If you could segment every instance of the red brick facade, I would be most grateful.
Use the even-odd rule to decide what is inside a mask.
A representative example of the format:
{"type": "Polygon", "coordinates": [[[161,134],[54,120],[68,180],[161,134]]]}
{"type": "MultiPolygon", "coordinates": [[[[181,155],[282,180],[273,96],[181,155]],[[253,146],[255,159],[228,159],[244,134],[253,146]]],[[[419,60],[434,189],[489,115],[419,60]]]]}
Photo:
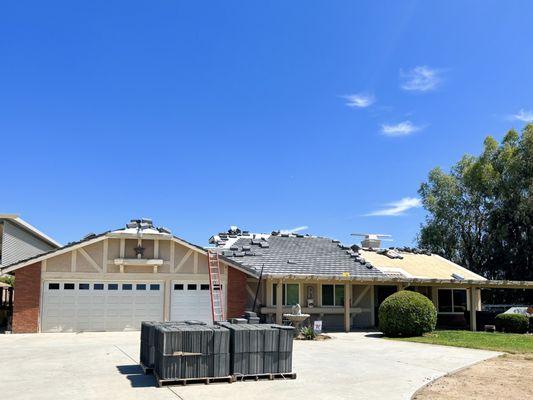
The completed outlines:
{"type": "Polygon", "coordinates": [[[34,333],[39,331],[40,294],[41,288],[41,262],[21,268],[15,271],[15,289],[12,328],[13,333],[34,333]]]}
{"type": "Polygon", "coordinates": [[[228,269],[227,298],[227,318],[234,318],[241,317],[245,311],[247,295],[246,286],[247,277],[245,273],[230,267],[228,269]]]}

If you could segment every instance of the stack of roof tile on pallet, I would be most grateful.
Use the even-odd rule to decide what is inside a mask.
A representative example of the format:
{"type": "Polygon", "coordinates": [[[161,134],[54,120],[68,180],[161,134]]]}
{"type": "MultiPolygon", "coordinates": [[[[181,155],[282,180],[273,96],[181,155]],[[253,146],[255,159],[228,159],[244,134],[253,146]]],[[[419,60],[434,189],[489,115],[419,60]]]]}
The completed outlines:
{"type": "Polygon", "coordinates": [[[230,368],[231,374],[236,376],[245,375],[278,374],[281,373],[292,373],[292,367],[293,327],[265,324],[233,324],[226,322],[218,323],[231,331],[230,348],[231,355],[230,368]]]}
{"type": "Polygon", "coordinates": [[[152,370],[154,366],[155,356],[155,350],[154,335],[156,326],[168,326],[183,325],[187,322],[166,322],[146,321],[141,322],[141,336],[140,355],[140,359],[141,363],[146,370],[152,370]]]}
{"type": "Polygon", "coordinates": [[[229,365],[230,361],[229,348],[229,332],[225,327],[183,322],[154,323],[151,328],[147,324],[146,329],[149,338],[150,329],[153,331],[154,356],[153,369],[159,380],[172,380],[206,378],[226,377],[230,376],[229,365]]]}

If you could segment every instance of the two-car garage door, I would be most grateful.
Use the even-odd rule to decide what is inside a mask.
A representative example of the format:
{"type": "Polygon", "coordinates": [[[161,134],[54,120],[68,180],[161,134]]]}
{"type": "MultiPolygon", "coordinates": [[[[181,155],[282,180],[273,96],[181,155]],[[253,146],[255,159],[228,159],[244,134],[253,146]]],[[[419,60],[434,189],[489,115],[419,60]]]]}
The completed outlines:
{"type": "Polygon", "coordinates": [[[162,283],[154,282],[58,282],[45,282],[43,294],[42,323],[42,332],[109,331],[138,330],[142,320],[163,320],[163,311],[164,289],[162,283]]]}
{"type": "MultiPolygon", "coordinates": [[[[163,282],[98,282],[94,281],[84,282],[46,281],[43,288],[41,323],[41,331],[46,332],[111,331],[139,330],[142,321],[157,320],[161,321],[164,317],[164,300],[165,294],[163,282]]],[[[170,320],[199,320],[207,322],[212,322],[209,286],[209,282],[188,282],[174,281],[171,286],[170,301],[170,320]]]]}

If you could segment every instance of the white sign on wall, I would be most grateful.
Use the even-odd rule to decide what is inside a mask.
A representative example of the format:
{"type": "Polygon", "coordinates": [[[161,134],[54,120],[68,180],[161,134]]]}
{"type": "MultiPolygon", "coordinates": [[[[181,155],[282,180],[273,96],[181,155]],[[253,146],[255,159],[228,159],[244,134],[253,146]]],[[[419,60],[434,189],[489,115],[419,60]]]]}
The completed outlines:
{"type": "Polygon", "coordinates": [[[322,331],[322,321],[320,320],[316,320],[318,321],[314,321],[314,323],[313,328],[315,333],[320,334],[322,331]]]}

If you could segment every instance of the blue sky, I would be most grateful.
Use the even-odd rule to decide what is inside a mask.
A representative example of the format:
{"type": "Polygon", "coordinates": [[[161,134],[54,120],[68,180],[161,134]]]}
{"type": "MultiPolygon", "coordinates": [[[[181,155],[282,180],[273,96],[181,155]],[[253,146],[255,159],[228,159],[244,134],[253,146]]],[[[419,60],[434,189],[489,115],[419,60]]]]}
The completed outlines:
{"type": "Polygon", "coordinates": [[[2,3],[0,14],[0,145],[3,163],[0,212],[16,213],[61,242],[76,240],[85,234],[123,226],[130,218],[146,216],[192,242],[205,244],[209,236],[233,224],[254,231],[308,227],[304,232],[333,237],[350,243],[350,232],[392,233],[395,245],[411,245],[426,213],[417,206],[417,189],[433,166],[448,168],[465,153],[479,154],[484,137],[490,134],[499,139],[511,126],[519,129],[533,117],[533,47],[530,28],[533,3],[526,1],[441,1],[328,2],[318,1],[240,1],[210,2],[156,1],[26,2],[2,3]]]}

